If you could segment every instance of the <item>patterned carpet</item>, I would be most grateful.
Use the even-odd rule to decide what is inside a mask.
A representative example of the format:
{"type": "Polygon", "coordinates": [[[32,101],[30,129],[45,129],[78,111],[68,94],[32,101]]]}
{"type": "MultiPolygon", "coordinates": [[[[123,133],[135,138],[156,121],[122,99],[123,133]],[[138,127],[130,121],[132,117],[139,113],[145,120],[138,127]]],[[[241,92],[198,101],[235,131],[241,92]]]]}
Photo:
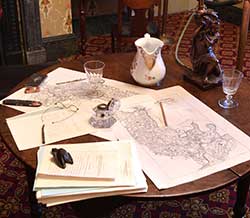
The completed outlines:
{"type": "MultiPolygon", "coordinates": [[[[240,30],[239,26],[229,23],[221,21],[220,28],[220,39],[214,48],[215,53],[221,64],[224,69],[232,67],[236,65],[236,59],[238,47],[239,35],[240,30]]],[[[164,53],[170,53],[175,54],[176,46],[184,27],[186,24],[192,12],[184,12],[186,13],[181,13],[169,15],[166,27],[167,35],[175,42],[171,45],[165,45],[162,51],[164,56],[164,53]]],[[[110,35],[104,35],[100,36],[96,36],[89,38],[87,43],[86,50],[86,55],[89,56],[96,54],[109,53],[111,52],[111,39],[110,35]]],[[[186,65],[190,66],[189,54],[190,52],[192,35],[196,26],[192,20],[187,29],[183,37],[179,46],[178,52],[178,56],[181,62],[186,65]]],[[[248,39],[248,43],[245,48],[245,55],[243,69],[245,76],[250,77],[250,33],[248,39]]],[[[128,40],[122,44],[122,51],[128,51],[135,50],[134,41],[132,38],[132,40],[128,40]]]]}
{"type": "MultiPolygon", "coordinates": [[[[195,196],[180,197],[171,199],[151,201],[145,200],[130,200],[116,197],[107,199],[107,205],[100,205],[97,199],[91,200],[84,202],[89,207],[94,208],[91,214],[89,208],[86,210],[80,208],[85,205],[70,204],[66,204],[47,208],[42,206],[42,217],[47,218],[83,218],[87,217],[112,218],[152,218],[156,217],[163,218],[183,218],[187,217],[192,218],[222,218],[231,217],[233,208],[236,199],[235,192],[237,187],[233,184],[222,189],[209,193],[202,194],[195,196]],[[110,200],[111,202],[116,205],[110,212],[106,212],[104,208],[108,208],[110,200]],[[79,213],[82,209],[84,213],[79,213]],[[95,211],[96,207],[99,210],[95,211]]],[[[4,143],[0,140],[0,218],[30,218],[32,206],[29,201],[29,195],[27,179],[25,167],[7,148],[4,143]]],[[[246,218],[250,218],[250,211],[248,211],[246,218]]],[[[250,207],[250,203],[248,200],[248,208],[250,207]]]]}
{"type": "MultiPolygon", "coordinates": [[[[42,206],[42,217],[47,218],[71,218],[84,217],[141,218],[152,218],[156,217],[163,218],[213,218],[226,218],[232,216],[232,209],[236,199],[236,190],[235,183],[224,188],[212,192],[191,196],[180,197],[172,199],[161,199],[153,201],[143,200],[137,200],[117,197],[111,198],[107,198],[107,203],[101,206],[97,199],[86,201],[81,204],[66,204],[47,208],[42,206]],[[109,206],[110,201],[116,205],[112,210],[105,211],[109,206]],[[89,204],[94,209],[89,212],[89,204]]],[[[30,202],[31,194],[29,190],[25,165],[18,160],[8,149],[0,137],[0,218],[26,218],[31,217],[32,206],[30,202]]],[[[227,23],[221,23],[221,39],[216,47],[216,52],[224,68],[234,66],[237,49],[237,44],[239,28],[237,26],[227,23]]],[[[176,44],[183,28],[188,19],[190,13],[174,14],[169,17],[167,27],[168,35],[174,39],[174,44],[169,46],[164,46],[163,53],[174,53],[176,44]]],[[[111,52],[110,40],[110,36],[99,36],[90,38],[87,45],[86,55],[90,55],[111,52]]],[[[179,57],[183,63],[189,65],[189,53],[191,42],[190,40],[193,32],[194,25],[191,23],[184,36],[179,48],[179,57]]],[[[250,76],[250,63],[246,58],[244,66],[244,72],[246,76],[250,76]]],[[[248,201],[248,211],[246,217],[250,218],[250,198],[248,201]]],[[[133,47],[133,43],[125,43],[124,48],[133,47]]],[[[245,56],[248,58],[250,54],[250,46],[246,46],[249,53],[245,56]]],[[[69,60],[75,57],[66,59],[69,60]]],[[[32,217],[38,217],[37,215],[32,217]]]]}

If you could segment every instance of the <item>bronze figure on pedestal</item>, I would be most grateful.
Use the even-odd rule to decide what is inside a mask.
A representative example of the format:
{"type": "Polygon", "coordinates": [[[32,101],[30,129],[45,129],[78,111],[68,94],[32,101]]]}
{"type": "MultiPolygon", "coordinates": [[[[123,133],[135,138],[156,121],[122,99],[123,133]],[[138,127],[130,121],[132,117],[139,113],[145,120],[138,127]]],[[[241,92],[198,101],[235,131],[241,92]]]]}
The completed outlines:
{"type": "Polygon", "coordinates": [[[206,9],[202,1],[199,1],[199,6],[197,11],[194,17],[197,27],[194,32],[190,56],[192,65],[192,71],[187,72],[184,76],[184,80],[185,79],[203,89],[207,89],[221,84],[222,76],[222,69],[218,60],[214,52],[213,47],[217,42],[220,36],[219,32],[219,28],[220,22],[218,17],[216,13],[212,10],[206,9]]]}

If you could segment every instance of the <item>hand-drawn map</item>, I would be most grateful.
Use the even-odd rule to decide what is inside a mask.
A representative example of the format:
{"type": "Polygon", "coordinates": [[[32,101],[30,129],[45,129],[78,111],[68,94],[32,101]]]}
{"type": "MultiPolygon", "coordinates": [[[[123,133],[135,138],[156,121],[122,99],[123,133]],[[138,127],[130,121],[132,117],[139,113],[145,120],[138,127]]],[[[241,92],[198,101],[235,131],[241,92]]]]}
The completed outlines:
{"type": "Polygon", "coordinates": [[[88,94],[91,88],[87,80],[85,73],[78,71],[71,70],[66,68],[59,67],[48,74],[48,76],[40,86],[40,91],[36,93],[24,94],[24,88],[19,90],[6,98],[11,98],[29,100],[34,100],[42,102],[42,107],[36,108],[29,108],[14,106],[10,106],[16,109],[25,112],[30,112],[50,107],[55,105],[55,103],[68,101],[67,102],[76,106],[79,106],[79,102],[89,105],[89,104],[94,105],[104,101],[106,103],[112,99],[110,98],[120,99],[132,96],[138,94],[144,94],[150,92],[154,92],[154,90],[133,85],[128,84],[123,82],[116,81],[111,79],[103,78],[104,83],[98,87],[98,91],[102,93],[102,95],[95,97],[90,97],[88,94]]]}
{"type": "Polygon", "coordinates": [[[186,159],[191,159],[201,166],[200,169],[208,167],[225,160],[229,153],[237,142],[228,134],[220,135],[217,131],[215,123],[206,123],[207,130],[201,130],[198,123],[188,120],[180,125],[176,128],[168,127],[159,127],[156,121],[151,117],[150,117],[145,108],[134,108],[134,112],[120,112],[118,116],[119,120],[133,138],[140,144],[144,145],[152,151],[156,155],[167,156],[173,159],[177,157],[183,157],[186,159]]]}
{"type": "MultiPolygon", "coordinates": [[[[148,107],[147,104],[138,104],[129,108],[122,109],[117,113],[116,117],[120,122],[121,126],[117,125],[112,130],[117,133],[117,138],[124,139],[123,135],[128,136],[136,141],[138,145],[139,154],[141,158],[143,169],[160,190],[197,179],[230,167],[250,159],[250,141],[249,137],[187,92],[182,88],[177,86],[167,89],[158,91],[157,98],[154,103],[154,106],[148,107]],[[159,107],[159,102],[163,103],[168,126],[159,125],[158,118],[156,119],[152,110],[153,107],[159,107]]],[[[138,98],[138,96],[134,96],[131,98],[138,98]]]]}
{"type": "MultiPolygon", "coordinates": [[[[95,112],[94,113],[94,108],[101,103],[108,103],[112,98],[119,99],[117,100],[144,93],[150,93],[155,91],[153,90],[109,79],[104,78],[104,82],[99,89],[102,95],[95,97],[91,97],[87,94],[92,91],[84,73],[63,68],[57,68],[57,69],[48,74],[48,76],[40,86],[40,92],[25,94],[24,89],[21,89],[6,98],[42,101],[42,107],[32,107],[10,106],[16,109],[27,113],[6,120],[8,125],[19,150],[23,150],[39,146],[46,144],[60,141],[66,139],[92,133],[93,135],[98,130],[88,122],[95,112]],[[25,126],[25,131],[23,131],[23,126],[25,126]],[[33,132],[32,136],[30,136],[30,132],[33,132]]],[[[113,140],[114,137],[111,133],[109,139],[113,140]]]]}

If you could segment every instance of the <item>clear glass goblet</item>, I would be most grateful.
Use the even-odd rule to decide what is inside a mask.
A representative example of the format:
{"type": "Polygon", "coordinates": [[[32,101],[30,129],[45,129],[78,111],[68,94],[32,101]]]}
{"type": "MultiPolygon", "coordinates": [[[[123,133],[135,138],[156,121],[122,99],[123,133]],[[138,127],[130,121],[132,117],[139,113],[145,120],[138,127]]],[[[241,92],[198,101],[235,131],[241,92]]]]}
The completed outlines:
{"type": "Polygon", "coordinates": [[[218,101],[219,106],[226,109],[229,108],[233,108],[238,106],[238,102],[237,101],[233,99],[233,95],[237,92],[238,89],[240,84],[243,77],[244,76],[242,72],[236,69],[232,69],[230,70],[226,70],[223,72],[222,79],[222,83],[223,91],[226,95],[226,98],[218,101]]]}
{"type": "Polygon", "coordinates": [[[105,63],[101,61],[97,60],[92,60],[84,63],[84,70],[86,74],[88,82],[88,84],[90,88],[87,93],[88,97],[95,98],[102,96],[103,94],[99,89],[102,84],[104,83],[103,76],[103,70],[105,66],[105,63]]]}

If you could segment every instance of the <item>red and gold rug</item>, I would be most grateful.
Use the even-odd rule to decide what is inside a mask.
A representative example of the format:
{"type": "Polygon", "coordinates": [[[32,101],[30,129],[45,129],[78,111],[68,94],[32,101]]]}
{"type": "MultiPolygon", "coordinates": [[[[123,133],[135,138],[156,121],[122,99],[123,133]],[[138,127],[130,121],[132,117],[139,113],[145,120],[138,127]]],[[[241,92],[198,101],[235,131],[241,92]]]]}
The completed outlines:
{"type": "MultiPolygon", "coordinates": [[[[238,48],[239,34],[240,30],[239,26],[234,24],[221,21],[220,28],[220,38],[218,42],[214,48],[217,58],[219,59],[223,69],[235,67],[238,48]]],[[[176,48],[177,43],[180,37],[185,25],[186,25],[192,12],[186,12],[182,13],[174,14],[169,15],[167,22],[166,28],[168,37],[173,38],[173,44],[164,46],[162,53],[170,53],[175,54],[176,48]]],[[[92,56],[98,54],[111,53],[111,39],[110,35],[103,35],[99,36],[94,36],[89,38],[86,45],[86,56],[92,56]]],[[[190,66],[190,55],[191,44],[193,33],[196,27],[194,22],[192,19],[183,36],[179,46],[177,55],[181,62],[186,65],[190,66]]],[[[245,76],[250,77],[250,33],[248,38],[249,38],[247,45],[245,49],[245,55],[243,69],[245,76]]],[[[128,51],[135,50],[134,39],[122,44],[122,51],[128,51]]]]}
{"type": "MultiPolygon", "coordinates": [[[[42,206],[41,215],[42,218],[100,218],[187,218],[228,218],[232,217],[234,204],[236,199],[236,188],[235,184],[232,184],[220,189],[216,191],[191,196],[187,196],[167,199],[159,199],[155,201],[138,199],[113,197],[107,198],[107,201],[97,201],[100,199],[93,199],[78,203],[66,204],[45,208],[47,207],[42,206]],[[111,205],[116,205],[111,207],[110,209],[111,205]]],[[[31,218],[31,208],[35,205],[31,205],[29,198],[30,194],[28,190],[27,176],[26,175],[25,166],[15,157],[0,139],[0,218],[31,218]]],[[[248,200],[248,210],[246,218],[250,218],[250,213],[249,209],[250,205],[250,200],[248,200]]]]}

